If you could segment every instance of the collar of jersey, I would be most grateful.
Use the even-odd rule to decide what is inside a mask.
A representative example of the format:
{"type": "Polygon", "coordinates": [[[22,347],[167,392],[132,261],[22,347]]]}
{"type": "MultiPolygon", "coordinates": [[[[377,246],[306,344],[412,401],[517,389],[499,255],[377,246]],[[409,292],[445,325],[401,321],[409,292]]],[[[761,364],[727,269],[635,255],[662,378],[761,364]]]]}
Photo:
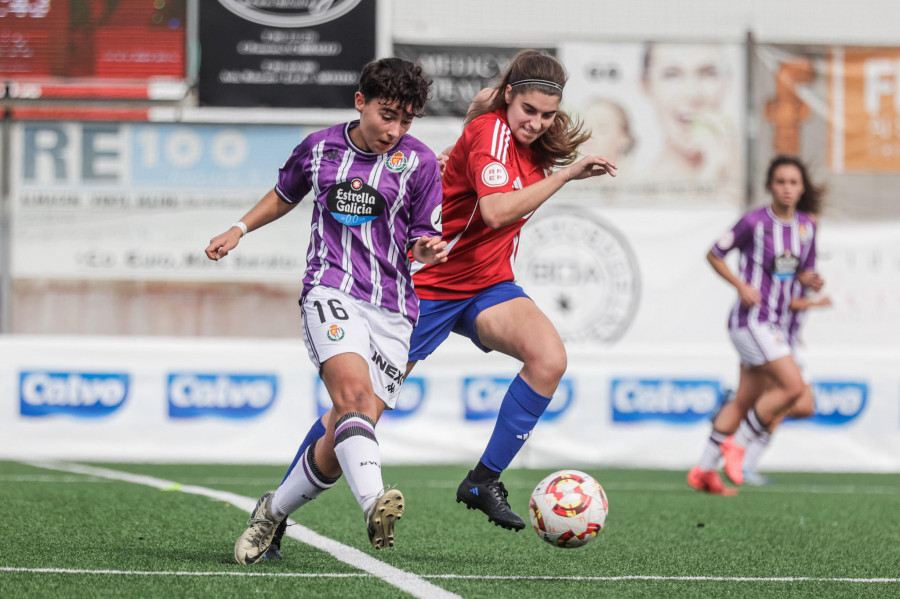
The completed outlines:
{"type": "Polygon", "coordinates": [[[345,140],[349,147],[355,152],[363,156],[376,158],[382,155],[386,155],[394,151],[402,141],[402,137],[392,146],[382,154],[377,154],[373,152],[363,150],[354,143],[350,135],[350,130],[359,126],[360,120],[356,119],[347,123],[344,128],[344,134],[345,140]]]}

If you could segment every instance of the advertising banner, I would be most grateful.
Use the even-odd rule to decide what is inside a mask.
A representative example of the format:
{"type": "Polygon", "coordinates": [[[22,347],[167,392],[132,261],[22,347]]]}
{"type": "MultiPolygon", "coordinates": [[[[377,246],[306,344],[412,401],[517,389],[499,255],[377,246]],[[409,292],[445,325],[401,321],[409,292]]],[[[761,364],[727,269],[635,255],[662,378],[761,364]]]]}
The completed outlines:
{"type": "MultiPolygon", "coordinates": [[[[119,461],[214,462],[288,464],[311,423],[331,405],[300,341],[230,340],[227,352],[221,352],[221,341],[99,337],[0,337],[0,459],[49,459],[119,461]],[[266,452],[246,452],[265,438],[266,452]]],[[[569,367],[546,412],[511,466],[516,467],[648,467],[686,470],[694,464],[708,439],[710,420],[736,373],[736,355],[716,343],[668,349],[649,344],[631,344],[569,357],[569,367]]],[[[776,433],[761,464],[762,470],[900,471],[900,354],[855,346],[836,351],[809,351],[805,358],[814,387],[817,414],[809,420],[786,422],[776,433]]],[[[377,428],[383,464],[472,464],[482,455],[506,390],[520,365],[514,360],[453,341],[440,349],[437,355],[418,364],[404,384],[396,411],[386,411],[377,428]]]]}
{"type": "Polygon", "coordinates": [[[814,181],[827,189],[823,214],[824,226],[835,219],[876,220],[900,218],[900,211],[895,192],[900,182],[900,49],[800,46],[759,44],[754,46],[753,103],[759,119],[752,179],[755,203],[769,201],[764,187],[765,169],[775,154],[797,154],[809,165],[814,181]]]}
{"type": "Polygon", "coordinates": [[[375,57],[376,0],[342,0],[331,2],[298,2],[264,3],[247,0],[207,0],[199,3],[199,37],[201,52],[199,83],[199,101],[204,106],[249,106],[350,108],[361,68],[375,57]]]}
{"type": "Polygon", "coordinates": [[[11,183],[12,253],[11,267],[13,278],[199,281],[245,280],[297,282],[302,276],[310,216],[305,202],[284,219],[242,240],[241,251],[218,263],[208,260],[203,251],[211,237],[225,230],[276,184],[279,166],[310,130],[299,126],[60,122],[14,122],[11,183]]]}
{"type": "MultiPolygon", "coordinates": [[[[433,83],[426,111],[428,116],[451,116],[464,117],[470,104],[480,90],[497,85],[499,76],[504,73],[512,59],[521,48],[489,46],[449,46],[394,43],[394,52],[396,56],[415,62],[421,65],[433,83]]],[[[555,54],[555,49],[543,48],[548,53],[555,54]]]]}
{"type": "Polygon", "coordinates": [[[745,202],[745,179],[744,138],[746,105],[744,49],[740,44],[628,43],[563,43],[558,46],[558,54],[569,74],[562,107],[580,118],[592,132],[592,140],[582,148],[584,153],[599,154],[614,161],[619,167],[617,178],[602,177],[591,181],[602,192],[603,202],[642,207],[739,207],[745,202]]]}
{"type": "Polygon", "coordinates": [[[0,81],[10,82],[10,96],[16,98],[69,97],[87,98],[124,97],[139,99],[148,95],[118,88],[140,87],[140,82],[156,79],[183,80],[186,76],[186,0],[155,2],[143,0],[122,0],[115,2],[97,2],[85,0],[25,0],[3,3],[0,7],[0,81]]]}

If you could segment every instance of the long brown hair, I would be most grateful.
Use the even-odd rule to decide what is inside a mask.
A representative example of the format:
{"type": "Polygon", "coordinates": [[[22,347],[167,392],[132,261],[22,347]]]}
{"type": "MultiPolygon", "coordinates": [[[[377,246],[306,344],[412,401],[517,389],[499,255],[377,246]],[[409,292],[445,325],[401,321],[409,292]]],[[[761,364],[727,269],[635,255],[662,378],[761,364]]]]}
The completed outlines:
{"type": "Polygon", "coordinates": [[[779,167],[785,165],[791,165],[796,167],[800,171],[804,188],[804,191],[796,205],[796,209],[815,216],[819,215],[822,207],[824,192],[824,187],[820,186],[814,185],[809,177],[808,170],[805,165],[798,157],[787,155],[780,155],[772,159],[767,171],[765,187],[770,190],[774,175],[775,170],[779,167]]]}
{"type": "MultiPolygon", "coordinates": [[[[544,52],[533,50],[523,50],[514,57],[499,83],[494,90],[492,100],[484,109],[485,113],[508,107],[505,97],[506,86],[512,86],[511,90],[512,98],[527,91],[538,91],[548,95],[562,97],[562,91],[567,79],[565,68],[556,58],[544,52]],[[540,83],[516,83],[534,79],[540,83]],[[539,82],[551,82],[555,86],[539,82]]],[[[558,110],[555,115],[554,121],[545,133],[531,143],[530,147],[537,155],[539,161],[546,168],[571,164],[577,159],[579,146],[590,138],[590,131],[584,131],[581,123],[573,119],[564,111],[558,110]]]]}

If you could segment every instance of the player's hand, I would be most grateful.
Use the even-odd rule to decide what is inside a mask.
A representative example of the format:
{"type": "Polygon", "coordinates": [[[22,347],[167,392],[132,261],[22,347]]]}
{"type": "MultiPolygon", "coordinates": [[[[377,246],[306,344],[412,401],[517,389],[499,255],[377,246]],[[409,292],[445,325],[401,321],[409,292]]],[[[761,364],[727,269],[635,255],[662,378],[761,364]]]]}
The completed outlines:
{"type": "Polygon", "coordinates": [[[447,242],[436,236],[432,237],[422,236],[417,240],[412,249],[412,257],[417,261],[425,264],[446,263],[449,252],[447,248],[447,242]]]}
{"type": "Polygon", "coordinates": [[[607,174],[615,178],[617,169],[616,165],[609,160],[600,156],[592,155],[584,157],[573,164],[564,169],[568,181],[587,178],[607,174]]]}
{"type": "Polygon", "coordinates": [[[227,255],[233,249],[237,246],[242,235],[241,229],[233,227],[227,231],[213,238],[206,249],[205,252],[208,258],[215,261],[227,255]]]}
{"type": "Polygon", "coordinates": [[[824,287],[825,281],[819,274],[813,271],[803,271],[797,275],[797,279],[803,286],[811,289],[816,292],[820,291],[824,287]]]}
{"type": "Polygon", "coordinates": [[[446,167],[449,160],[449,156],[448,153],[441,152],[443,153],[438,154],[437,157],[438,162],[441,176],[445,173],[446,167]]]}
{"type": "Polygon", "coordinates": [[[761,294],[759,290],[748,284],[744,284],[742,283],[738,289],[739,296],[742,306],[749,307],[759,306],[761,302],[761,294]]]}

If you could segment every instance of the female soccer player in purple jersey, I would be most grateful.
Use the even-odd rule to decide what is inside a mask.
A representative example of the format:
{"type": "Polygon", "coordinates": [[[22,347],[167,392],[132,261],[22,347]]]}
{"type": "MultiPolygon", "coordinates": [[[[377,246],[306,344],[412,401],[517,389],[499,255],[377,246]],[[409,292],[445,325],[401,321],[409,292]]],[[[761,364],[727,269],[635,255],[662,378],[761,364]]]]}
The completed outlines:
{"type": "MultiPolygon", "coordinates": [[[[783,326],[792,297],[791,288],[795,280],[805,287],[818,291],[825,282],[815,272],[815,224],[807,213],[816,211],[821,192],[810,182],[805,165],[796,157],[778,156],[769,164],[765,186],[772,196],[771,205],[749,211],[713,246],[707,257],[714,270],[738,291],[738,300],[730,314],[728,325],[730,336],[740,357],[740,378],[735,398],[721,409],[714,419],[710,437],[698,463],[688,474],[687,481],[695,489],[716,494],[734,494],[736,490],[725,487],[718,473],[718,464],[722,454],[722,443],[737,430],[743,418],[754,435],[760,435],[801,396],[805,385],[799,368],[792,355],[783,326]],[[733,273],[723,258],[734,248],[740,252],[738,274],[733,273]],[[768,381],[772,382],[771,388],[765,389],[768,381]]],[[[740,479],[742,455],[730,461],[729,477],[740,479]],[[737,474],[730,471],[737,466],[737,474]]]]}
{"type": "MultiPolygon", "coordinates": [[[[722,452],[725,459],[725,473],[730,477],[741,471],[741,478],[737,480],[731,479],[736,484],[765,485],[770,481],[758,472],[757,466],[770,441],[775,429],[785,418],[800,419],[809,418],[815,414],[815,406],[812,385],[798,353],[800,345],[800,329],[810,308],[831,306],[831,299],[827,296],[812,296],[800,282],[795,280],[791,287],[792,297],[789,311],[785,314],[786,320],[783,326],[793,356],[801,370],[805,386],[801,395],[787,413],[783,413],[772,421],[764,432],[757,435],[750,426],[746,419],[742,420],[740,426],[734,436],[728,437],[722,445],[722,452]]],[[[818,228],[817,215],[810,212],[810,216],[818,228]]],[[[821,201],[809,209],[819,210],[821,201]]]]}
{"type": "Polygon", "coordinates": [[[400,394],[411,332],[419,312],[407,255],[430,264],[445,261],[448,253],[440,232],[441,186],[437,157],[423,144],[407,133],[415,116],[422,116],[430,84],[419,66],[395,57],[371,62],[362,71],[354,102],[361,118],[314,133],[302,141],[280,169],[277,184],[231,229],[211,240],[205,254],[215,261],[230,253],[243,235],[285,215],[312,190],[314,197],[312,226],[301,299],[304,342],[334,405],[324,423],[317,421],[318,442],[303,444],[277,491],[264,494],[254,508],[248,527],[235,544],[235,559],[242,564],[254,563],[264,556],[288,515],[335,484],[342,471],[364,514],[370,542],[377,549],[394,544],[394,522],[404,511],[404,497],[396,488],[385,491],[375,426],[385,408],[393,409],[400,394]]]}

